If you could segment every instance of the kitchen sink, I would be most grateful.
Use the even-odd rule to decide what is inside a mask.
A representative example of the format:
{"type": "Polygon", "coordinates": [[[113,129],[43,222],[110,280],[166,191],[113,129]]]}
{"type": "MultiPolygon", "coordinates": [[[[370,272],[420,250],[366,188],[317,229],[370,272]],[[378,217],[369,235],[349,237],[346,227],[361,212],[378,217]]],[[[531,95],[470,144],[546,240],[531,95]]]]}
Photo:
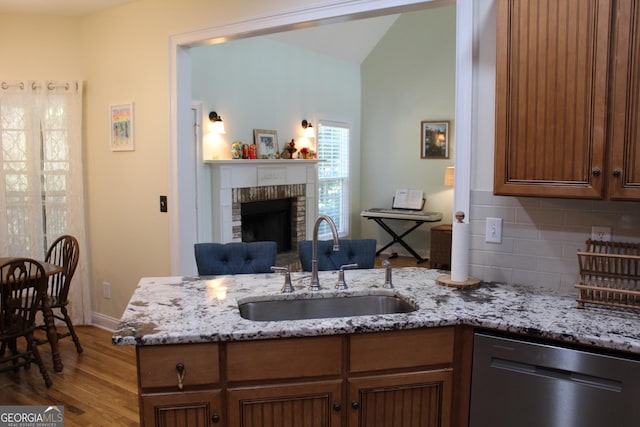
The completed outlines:
{"type": "Polygon", "coordinates": [[[412,312],[418,309],[417,305],[395,294],[370,294],[366,295],[321,296],[309,298],[289,299],[275,299],[241,302],[238,305],[241,317],[254,321],[276,321],[310,319],[360,316],[369,315],[377,315],[412,312]]]}

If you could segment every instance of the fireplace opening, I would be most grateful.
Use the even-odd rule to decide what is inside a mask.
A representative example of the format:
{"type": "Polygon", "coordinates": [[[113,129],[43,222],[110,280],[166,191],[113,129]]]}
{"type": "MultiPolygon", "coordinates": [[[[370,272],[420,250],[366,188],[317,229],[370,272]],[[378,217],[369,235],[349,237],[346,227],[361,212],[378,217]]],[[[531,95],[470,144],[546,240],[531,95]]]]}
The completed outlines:
{"type": "Polygon", "coordinates": [[[292,206],[292,198],[285,198],[241,203],[241,238],[243,242],[266,241],[276,241],[279,253],[292,250],[291,216],[292,206]]]}

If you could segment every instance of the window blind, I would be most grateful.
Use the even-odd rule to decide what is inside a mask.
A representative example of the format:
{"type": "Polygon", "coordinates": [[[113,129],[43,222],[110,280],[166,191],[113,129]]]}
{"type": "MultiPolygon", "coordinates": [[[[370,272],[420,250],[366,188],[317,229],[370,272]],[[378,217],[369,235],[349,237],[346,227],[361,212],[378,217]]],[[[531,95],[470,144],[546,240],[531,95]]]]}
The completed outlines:
{"type": "MultiPolygon", "coordinates": [[[[319,214],[330,216],[334,221],[340,236],[346,236],[349,232],[349,207],[348,203],[349,175],[349,156],[350,128],[347,123],[320,121],[318,127],[317,141],[318,145],[318,159],[323,160],[319,165],[319,184],[318,207],[319,214]]],[[[323,238],[329,238],[331,234],[327,225],[323,222],[318,234],[323,238]]]]}

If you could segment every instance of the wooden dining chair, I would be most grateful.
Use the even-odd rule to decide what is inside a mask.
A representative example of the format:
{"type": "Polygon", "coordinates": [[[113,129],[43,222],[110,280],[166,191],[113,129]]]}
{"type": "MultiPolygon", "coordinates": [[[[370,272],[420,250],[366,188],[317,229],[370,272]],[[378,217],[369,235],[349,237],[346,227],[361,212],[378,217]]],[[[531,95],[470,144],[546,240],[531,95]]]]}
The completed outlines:
{"type": "MultiPolygon", "coordinates": [[[[63,235],[56,239],[51,245],[48,250],[45,258],[45,262],[61,266],[62,271],[53,275],[49,276],[46,294],[54,318],[65,322],[68,332],[60,332],[56,330],[57,335],[59,339],[71,336],[74,342],[78,354],[83,352],[81,345],[68,312],[67,307],[69,303],[68,296],[73,277],[77,267],[79,256],[79,244],[76,238],[70,235],[63,235]]],[[[47,325],[38,325],[41,330],[47,330],[47,325]]],[[[47,342],[47,340],[39,339],[38,344],[47,342]]]]}
{"type": "Polygon", "coordinates": [[[11,258],[0,265],[0,362],[0,371],[10,371],[19,372],[19,367],[30,368],[31,363],[37,364],[47,387],[53,385],[43,362],[34,339],[34,332],[36,328],[36,313],[40,308],[46,291],[47,281],[46,275],[43,267],[38,261],[27,258],[11,258]],[[24,338],[26,342],[25,346],[19,343],[19,338],[24,338]]]}

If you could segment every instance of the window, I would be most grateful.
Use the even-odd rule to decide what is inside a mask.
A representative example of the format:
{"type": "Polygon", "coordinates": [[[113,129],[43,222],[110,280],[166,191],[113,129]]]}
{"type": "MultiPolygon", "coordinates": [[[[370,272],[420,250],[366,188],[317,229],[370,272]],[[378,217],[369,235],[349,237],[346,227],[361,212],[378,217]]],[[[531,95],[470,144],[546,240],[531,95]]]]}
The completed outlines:
{"type": "MultiPolygon", "coordinates": [[[[334,221],[340,236],[346,236],[349,232],[349,162],[350,126],[346,123],[323,121],[319,121],[317,137],[318,158],[323,161],[319,163],[319,186],[318,209],[319,214],[330,216],[334,221]]],[[[324,239],[330,238],[331,234],[327,225],[323,222],[318,234],[324,239]]]]}
{"type": "Polygon", "coordinates": [[[0,218],[0,235],[5,244],[0,252],[16,256],[27,256],[43,259],[49,245],[59,236],[66,233],[80,234],[71,223],[75,221],[80,225],[78,207],[82,207],[81,154],[76,152],[76,170],[72,166],[72,139],[80,148],[81,123],[81,90],[74,90],[72,84],[28,83],[3,87],[0,97],[0,208],[4,213],[0,218]],[[74,189],[79,199],[72,196],[74,189]],[[77,181],[70,185],[72,177],[77,181]]]}

